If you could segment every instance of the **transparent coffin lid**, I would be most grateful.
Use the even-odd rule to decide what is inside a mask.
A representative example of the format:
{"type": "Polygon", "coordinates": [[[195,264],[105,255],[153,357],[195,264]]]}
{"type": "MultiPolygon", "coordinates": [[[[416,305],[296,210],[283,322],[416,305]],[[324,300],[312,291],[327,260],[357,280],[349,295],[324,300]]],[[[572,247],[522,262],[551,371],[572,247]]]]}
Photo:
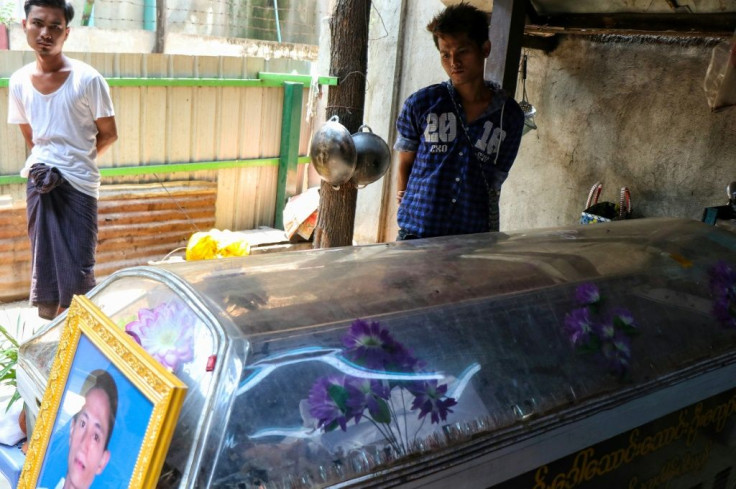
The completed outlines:
{"type": "MultiPolygon", "coordinates": [[[[609,402],[654,390],[687,368],[729,354],[736,344],[736,330],[718,307],[730,285],[713,280],[715,270],[736,266],[736,234],[693,221],[674,219],[643,219],[630,221],[508,234],[500,233],[460,236],[378,245],[269,255],[162,266],[157,273],[172,274],[205,306],[197,312],[213,332],[209,350],[202,352],[203,358],[216,349],[216,329],[228,344],[242,343],[242,368],[234,382],[200,386],[202,396],[224,422],[211,428],[215,433],[198,468],[199,479],[217,487],[307,487],[331,484],[391,465],[404,456],[401,451],[444,452],[476,438],[500,436],[529,419],[553,417],[566,410],[605,399],[609,402]],[[600,292],[599,305],[589,308],[594,322],[604,324],[614,311],[634,321],[637,332],[628,338],[628,366],[623,373],[597,349],[586,354],[573,348],[566,324],[582,307],[576,291],[582,286],[595,286],[600,292]],[[371,423],[366,408],[358,424],[352,415],[345,427],[324,432],[317,418],[328,397],[319,397],[319,383],[338,384],[331,397],[348,401],[345,377],[383,382],[389,421],[403,427],[403,441],[396,443],[381,421],[371,423]],[[371,368],[352,357],[344,338],[355,319],[378,323],[422,365],[419,369],[371,368]],[[447,387],[432,410],[425,404],[413,405],[427,393],[411,384],[425,381],[447,387]]],[[[94,299],[116,295],[137,272],[132,268],[124,279],[111,277],[91,293],[94,299]]],[[[181,437],[177,428],[171,451],[187,451],[192,437],[181,437]]],[[[142,305],[111,300],[120,310],[133,311],[142,305]]],[[[140,280],[157,286],[143,267],[140,280]]],[[[114,320],[122,313],[102,307],[114,320]]],[[[149,303],[157,294],[144,293],[149,303]]]]}

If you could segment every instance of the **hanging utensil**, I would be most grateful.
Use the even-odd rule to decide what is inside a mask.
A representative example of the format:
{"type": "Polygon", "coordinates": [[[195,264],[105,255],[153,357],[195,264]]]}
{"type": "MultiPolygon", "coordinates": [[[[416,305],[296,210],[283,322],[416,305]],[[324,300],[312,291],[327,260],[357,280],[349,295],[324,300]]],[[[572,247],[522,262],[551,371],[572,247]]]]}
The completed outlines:
{"type": "Polygon", "coordinates": [[[310,147],[310,155],[311,161],[320,177],[332,186],[339,186],[349,181],[355,170],[357,159],[356,148],[350,133],[339,121],[339,117],[335,114],[320,128],[313,135],[310,147]]]}
{"type": "Polygon", "coordinates": [[[368,125],[363,124],[352,137],[354,142],[357,154],[357,159],[355,171],[352,177],[353,182],[357,185],[364,186],[376,181],[386,173],[390,163],[390,150],[386,142],[379,136],[374,133],[368,125]]]}
{"type": "Polygon", "coordinates": [[[534,117],[536,110],[528,100],[526,88],[527,68],[527,60],[528,56],[524,53],[522,60],[521,75],[522,73],[522,100],[519,105],[524,114],[524,126],[522,134],[523,135],[534,129],[537,129],[534,117]]]}

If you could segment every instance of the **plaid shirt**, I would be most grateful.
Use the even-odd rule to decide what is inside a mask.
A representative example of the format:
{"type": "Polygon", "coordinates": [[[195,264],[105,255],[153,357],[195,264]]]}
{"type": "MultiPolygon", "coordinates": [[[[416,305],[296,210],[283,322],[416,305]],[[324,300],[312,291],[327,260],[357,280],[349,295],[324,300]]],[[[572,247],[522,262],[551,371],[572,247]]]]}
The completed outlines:
{"type": "Polygon", "coordinates": [[[524,115],[516,101],[506,96],[499,86],[485,82],[494,95],[488,109],[468,126],[458,95],[449,81],[424,88],[411,95],[406,101],[396,123],[398,134],[394,149],[417,153],[397,216],[399,228],[407,233],[422,237],[487,232],[489,228],[489,193],[486,184],[493,190],[500,191],[517,154],[524,124],[524,115]],[[461,111],[462,122],[458,121],[456,107],[461,111]],[[482,163],[485,182],[479,170],[482,163]],[[500,125],[503,106],[503,121],[500,125]]]}

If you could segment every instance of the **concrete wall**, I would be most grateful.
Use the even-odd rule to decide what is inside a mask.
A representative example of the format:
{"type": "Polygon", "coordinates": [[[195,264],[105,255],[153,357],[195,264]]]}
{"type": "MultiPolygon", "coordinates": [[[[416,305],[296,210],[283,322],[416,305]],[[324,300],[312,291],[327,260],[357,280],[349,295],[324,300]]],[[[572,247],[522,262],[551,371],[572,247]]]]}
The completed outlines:
{"type": "Polygon", "coordinates": [[[736,107],[711,113],[702,87],[712,48],[704,45],[687,45],[672,39],[631,39],[614,38],[606,40],[567,36],[549,56],[537,51],[530,52],[527,88],[530,100],[538,110],[535,120],[539,128],[524,136],[519,157],[503,190],[502,205],[502,229],[507,230],[572,224],[577,221],[591,185],[600,180],[604,186],[602,198],[616,201],[618,188],[625,185],[631,189],[635,217],[671,216],[700,219],[704,207],[727,203],[725,186],[736,177],[736,107]]]}
{"type": "MultiPolygon", "coordinates": [[[[404,7],[405,2],[393,0],[372,0],[373,11],[371,16],[367,75],[364,123],[370,126],[374,133],[383,138],[391,148],[395,137],[395,118],[403,98],[398,91],[402,84],[401,78],[403,53],[400,27],[407,12],[404,7]]],[[[355,243],[372,243],[390,240],[384,234],[385,230],[381,223],[387,219],[395,221],[395,217],[385,215],[389,208],[381,204],[389,198],[392,181],[392,174],[390,170],[384,177],[358,191],[354,237],[355,243]]]]}
{"type": "MultiPolygon", "coordinates": [[[[80,27],[72,25],[69,36],[64,45],[64,51],[73,52],[106,52],[129,53],[151,53],[155,45],[155,32],[143,30],[114,30],[91,27],[80,27]]],[[[20,23],[10,24],[8,33],[10,50],[25,51],[31,51],[20,23]]]]}
{"type": "MultiPolygon", "coordinates": [[[[711,114],[702,87],[712,47],[697,39],[686,42],[669,39],[570,37],[564,37],[554,52],[529,51],[527,90],[529,99],[538,111],[535,119],[539,129],[525,135],[515,164],[503,189],[501,203],[501,231],[576,224],[590,188],[597,180],[604,184],[602,200],[617,200],[620,186],[631,188],[635,217],[673,216],[700,219],[704,207],[726,204],[725,186],[736,177],[736,107],[711,114]]],[[[384,27],[394,29],[389,17],[399,2],[373,2],[384,21],[371,36],[366,120],[387,119],[389,109],[393,120],[404,99],[416,89],[447,78],[440,67],[438,55],[424,26],[443,6],[441,0],[406,0],[402,34],[398,25],[388,38],[381,38],[384,27]],[[396,69],[384,43],[403,37],[400,62],[396,69]]],[[[359,214],[356,218],[356,241],[368,241],[372,235],[393,241],[396,231],[393,175],[383,178],[381,192],[359,191],[359,214]],[[385,214],[385,227],[378,219],[385,214]]]]}
{"type": "MultiPolygon", "coordinates": [[[[316,60],[318,55],[318,47],[313,45],[285,43],[258,40],[218,37],[172,32],[166,34],[164,54],[177,54],[197,56],[223,56],[256,57],[268,60],[282,58],[312,62],[316,60]]],[[[155,32],[139,29],[122,30],[73,26],[64,47],[65,52],[150,53],[154,50],[155,43],[155,32]]],[[[9,26],[9,49],[19,51],[31,51],[21,25],[16,23],[9,26]]]]}
{"type": "MultiPolygon", "coordinates": [[[[440,0],[374,0],[370,27],[366,98],[364,121],[392,147],[396,137],[395,122],[404,100],[414,91],[424,86],[444,80],[446,76],[440,65],[438,53],[425,27],[431,18],[444,7],[440,0]]],[[[396,155],[392,154],[392,167],[383,178],[358,191],[358,202],[355,226],[354,241],[358,243],[393,241],[396,235],[395,171],[396,155]]]]}

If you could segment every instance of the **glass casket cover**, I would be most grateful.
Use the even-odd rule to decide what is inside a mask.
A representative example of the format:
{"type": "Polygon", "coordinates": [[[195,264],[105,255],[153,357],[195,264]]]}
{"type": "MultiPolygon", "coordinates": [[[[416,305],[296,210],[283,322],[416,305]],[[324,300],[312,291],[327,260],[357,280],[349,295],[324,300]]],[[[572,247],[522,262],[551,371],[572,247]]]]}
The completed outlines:
{"type": "MultiPolygon", "coordinates": [[[[182,333],[175,353],[159,352],[158,358],[190,386],[158,487],[287,488],[407,481],[421,462],[424,472],[439,471],[575,422],[600,409],[609,409],[736,362],[736,234],[694,221],[677,219],[643,219],[621,222],[513,233],[495,233],[133,268],[114,273],[87,295],[120,328],[137,323],[139,334],[173,326],[182,333]]],[[[21,347],[20,375],[28,386],[23,398],[42,395],[60,325],[57,320],[21,347]]],[[[540,453],[517,464],[513,470],[528,470],[616,433],[604,427],[557,448],[558,453],[540,453]]],[[[630,428],[694,402],[684,398],[622,422],[630,428]]],[[[714,386],[712,395],[736,387],[736,379],[714,386]]],[[[498,482],[513,474],[497,471],[498,482]]]]}

